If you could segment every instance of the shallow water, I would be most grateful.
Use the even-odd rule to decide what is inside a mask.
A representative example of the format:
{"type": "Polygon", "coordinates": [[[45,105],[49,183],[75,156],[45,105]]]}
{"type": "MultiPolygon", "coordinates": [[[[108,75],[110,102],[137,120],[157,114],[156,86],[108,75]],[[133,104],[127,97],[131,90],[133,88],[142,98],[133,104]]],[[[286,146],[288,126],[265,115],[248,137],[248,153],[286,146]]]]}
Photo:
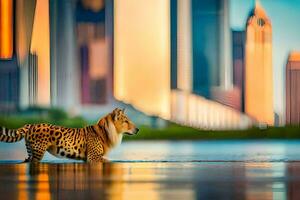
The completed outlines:
{"type": "Polygon", "coordinates": [[[111,162],[91,165],[84,163],[58,159],[47,154],[41,164],[25,164],[21,163],[25,156],[25,149],[22,142],[13,144],[0,144],[0,189],[1,199],[300,199],[300,147],[300,141],[219,141],[185,142],[123,142],[120,146],[110,153],[108,157],[111,162]]]}

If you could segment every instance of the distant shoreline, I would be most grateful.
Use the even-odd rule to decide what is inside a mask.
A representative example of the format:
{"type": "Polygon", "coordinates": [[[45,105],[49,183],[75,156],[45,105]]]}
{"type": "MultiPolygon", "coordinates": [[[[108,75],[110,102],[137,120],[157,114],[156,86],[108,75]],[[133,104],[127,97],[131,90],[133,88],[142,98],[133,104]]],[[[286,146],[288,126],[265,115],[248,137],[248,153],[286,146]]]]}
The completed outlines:
{"type": "MultiPolygon", "coordinates": [[[[269,127],[264,129],[255,128],[251,128],[247,130],[222,130],[224,131],[201,130],[183,126],[174,123],[170,123],[164,128],[152,128],[148,126],[140,126],[140,131],[138,135],[134,136],[125,136],[124,139],[126,141],[145,140],[245,140],[262,139],[266,140],[271,139],[300,139],[300,126],[273,127],[269,127]]],[[[89,124],[86,120],[80,117],[75,117],[61,116],[60,117],[61,113],[54,113],[53,116],[0,116],[0,127],[3,126],[7,128],[15,129],[21,127],[25,124],[45,123],[49,123],[69,127],[78,128],[83,127],[89,124]]]]}

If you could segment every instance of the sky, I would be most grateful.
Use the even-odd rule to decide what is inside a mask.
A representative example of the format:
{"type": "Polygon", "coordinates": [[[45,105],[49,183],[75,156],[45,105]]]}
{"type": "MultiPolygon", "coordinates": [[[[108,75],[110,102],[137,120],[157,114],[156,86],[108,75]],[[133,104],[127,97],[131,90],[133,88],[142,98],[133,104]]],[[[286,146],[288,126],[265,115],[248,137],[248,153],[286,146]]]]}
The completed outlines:
{"type": "MultiPolygon", "coordinates": [[[[284,116],[285,112],[285,69],[289,52],[294,51],[300,51],[300,0],[260,0],[260,3],[265,10],[267,14],[271,21],[273,30],[273,78],[274,86],[273,84],[274,98],[274,111],[280,115],[280,116],[284,116]]],[[[230,0],[230,21],[232,29],[237,30],[244,30],[247,19],[249,13],[255,5],[255,0],[230,0]]]]}

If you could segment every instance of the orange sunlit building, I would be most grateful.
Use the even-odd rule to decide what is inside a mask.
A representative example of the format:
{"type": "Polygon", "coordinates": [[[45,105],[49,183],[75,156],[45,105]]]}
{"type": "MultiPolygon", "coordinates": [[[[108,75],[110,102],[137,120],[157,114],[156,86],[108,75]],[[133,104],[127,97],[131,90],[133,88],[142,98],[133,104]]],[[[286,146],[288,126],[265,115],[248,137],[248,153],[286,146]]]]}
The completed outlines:
{"type": "Polygon", "coordinates": [[[140,110],[148,114],[169,118],[170,114],[170,52],[170,45],[169,38],[170,32],[169,28],[170,18],[169,14],[170,8],[168,0],[132,0],[129,2],[122,0],[116,0],[114,3],[114,94],[117,99],[133,105],[140,110]]]}
{"type": "Polygon", "coordinates": [[[256,3],[255,7],[247,21],[246,34],[246,44],[245,49],[246,53],[245,68],[245,112],[259,122],[268,124],[272,126],[274,122],[273,99],[273,83],[272,60],[272,28],[270,19],[267,16],[265,12],[259,3],[256,3]]]}
{"type": "Polygon", "coordinates": [[[0,0],[0,59],[11,59],[13,54],[13,0],[0,0]]]}
{"type": "Polygon", "coordinates": [[[25,108],[29,106],[38,105],[48,106],[50,103],[50,74],[49,45],[49,0],[0,0],[0,64],[1,68],[0,75],[0,93],[3,94],[0,98],[0,107],[4,110],[12,110],[18,107],[25,108]]]}
{"type": "Polygon", "coordinates": [[[36,3],[35,12],[32,31],[32,35],[30,47],[30,51],[37,56],[37,83],[38,87],[36,88],[37,92],[36,101],[33,103],[39,105],[46,106],[50,105],[50,50],[49,19],[49,0],[38,0],[36,3]]]}

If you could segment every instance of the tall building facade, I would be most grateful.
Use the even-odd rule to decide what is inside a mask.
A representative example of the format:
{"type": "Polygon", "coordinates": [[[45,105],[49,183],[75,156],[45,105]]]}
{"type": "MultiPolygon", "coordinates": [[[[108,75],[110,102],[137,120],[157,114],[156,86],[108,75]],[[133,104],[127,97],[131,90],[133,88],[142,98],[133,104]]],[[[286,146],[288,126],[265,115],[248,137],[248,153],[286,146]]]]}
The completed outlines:
{"type": "Polygon", "coordinates": [[[37,97],[38,91],[38,59],[36,54],[30,54],[29,56],[28,73],[29,80],[28,84],[29,92],[29,106],[32,106],[37,104],[38,95],[37,97]]]}
{"type": "Polygon", "coordinates": [[[190,0],[171,0],[171,85],[172,89],[178,89],[193,93],[219,102],[234,108],[238,109],[240,103],[238,91],[232,86],[232,78],[231,33],[229,23],[229,1],[225,0],[206,0],[202,1],[190,0]]]}
{"type": "Polygon", "coordinates": [[[3,112],[9,112],[16,109],[18,105],[19,101],[19,69],[16,56],[14,53],[14,19],[15,18],[14,13],[14,0],[7,0],[5,1],[0,1],[0,110],[3,114],[3,112]]]}
{"type": "Polygon", "coordinates": [[[36,0],[7,0],[3,1],[0,1],[0,89],[1,93],[0,102],[0,108],[1,112],[14,111],[19,107],[24,108],[29,106],[29,93],[31,93],[29,85],[30,80],[29,73],[29,55],[30,51],[34,19],[36,4],[36,0]]]}
{"type": "Polygon", "coordinates": [[[168,119],[170,115],[170,0],[132,0],[129,2],[122,0],[115,0],[114,3],[114,94],[117,99],[131,104],[136,108],[148,114],[163,117],[168,119]]]}
{"type": "Polygon", "coordinates": [[[37,3],[36,0],[17,0],[15,6],[15,10],[16,10],[15,14],[16,18],[15,23],[15,38],[16,42],[15,44],[18,63],[20,70],[20,76],[19,74],[20,79],[19,84],[20,82],[19,96],[20,94],[19,101],[19,106],[22,108],[27,108],[29,105],[29,74],[28,70],[29,66],[29,57],[31,46],[32,36],[33,30],[36,6],[37,3]]]}
{"type": "MultiPolygon", "coordinates": [[[[189,0],[190,4],[188,8],[189,9],[187,14],[191,15],[190,22],[191,23],[189,28],[191,40],[191,54],[188,52],[184,52],[178,47],[182,55],[185,53],[191,56],[192,62],[191,61],[192,71],[192,89],[193,93],[201,95],[211,99],[210,91],[212,87],[216,87],[221,90],[225,90],[231,88],[232,84],[231,50],[231,41],[229,23],[229,0],[204,0],[200,1],[196,0],[189,0]]],[[[184,4],[182,0],[178,0],[178,4],[184,4]]],[[[183,35],[179,37],[179,41],[186,36],[183,35]]],[[[179,22],[180,24],[180,18],[178,18],[179,22]]],[[[180,26],[178,30],[180,32],[180,26]]],[[[181,15],[180,11],[178,14],[181,15]]],[[[180,9],[179,5],[178,9],[180,9]]]]}
{"type": "Polygon", "coordinates": [[[288,61],[286,67],[286,124],[291,124],[296,125],[300,124],[300,53],[298,52],[294,52],[289,55],[288,61]]]}
{"type": "Polygon", "coordinates": [[[49,15],[49,0],[36,0],[36,6],[34,12],[34,18],[32,34],[31,42],[30,47],[30,53],[38,58],[36,63],[37,69],[37,78],[38,76],[37,82],[38,88],[37,86],[36,100],[36,104],[40,106],[50,106],[50,38],[49,15]]]}
{"type": "Polygon", "coordinates": [[[0,1],[0,59],[11,59],[13,55],[13,18],[14,20],[13,13],[14,1],[12,0],[7,0],[3,1],[4,0],[0,1]]]}
{"type": "Polygon", "coordinates": [[[238,31],[234,30],[233,32],[232,30],[232,55],[233,61],[232,59],[233,69],[233,83],[234,87],[238,90],[239,96],[239,103],[237,107],[238,110],[243,111],[244,111],[244,90],[245,70],[245,31],[238,31]]]}
{"type": "Polygon", "coordinates": [[[15,36],[16,44],[16,54],[18,58],[18,62],[20,69],[20,107],[25,108],[36,105],[43,106],[49,106],[50,102],[50,75],[49,42],[49,0],[43,0],[39,1],[33,0],[16,0],[15,12],[16,18],[15,24],[16,30],[15,36]]]}
{"type": "Polygon", "coordinates": [[[256,3],[255,7],[251,13],[247,21],[246,34],[246,44],[245,81],[245,112],[259,122],[268,124],[272,126],[274,122],[273,99],[273,81],[272,58],[272,28],[270,19],[267,16],[265,12],[259,3],[256,3]]]}
{"type": "Polygon", "coordinates": [[[240,105],[239,98],[239,92],[232,87],[231,40],[229,24],[229,1],[217,0],[205,0],[201,1],[193,0],[171,0],[171,28],[171,90],[171,120],[175,121],[178,123],[206,129],[235,129],[246,128],[252,124],[252,120],[235,109],[240,105]]]}
{"type": "Polygon", "coordinates": [[[79,75],[76,56],[76,44],[75,13],[75,6],[76,1],[49,0],[50,26],[50,72],[51,76],[50,80],[51,84],[50,86],[51,104],[54,106],[61,107],[67,110],[71,110],[76,109],[79,104],[79,90],[80,86],[79,75]]]}
{"type": "Polygon", "coordinates": [[[0,60],[0,109],[1,113],[10,112],[14,111],[19,105],[19,98],[20,78],[19,80],[20,73],[20,69],[17,63],[17,59],[15,55],[11,60],[0,60]]]}
{"type": "Polygon", "coordinates": [[[101,105],[110,103],[113,98],[113,67],[112,63],[113,59],[112,53],[113,49],[113,1],[103,0],[94,1],[94,2],[83,0],[78,2],[76,8],[76,20],[77,40],[77,44],[79,55],[78,54],[80,68],[81,86],[80,93],[82,105],[101,105]]]}

